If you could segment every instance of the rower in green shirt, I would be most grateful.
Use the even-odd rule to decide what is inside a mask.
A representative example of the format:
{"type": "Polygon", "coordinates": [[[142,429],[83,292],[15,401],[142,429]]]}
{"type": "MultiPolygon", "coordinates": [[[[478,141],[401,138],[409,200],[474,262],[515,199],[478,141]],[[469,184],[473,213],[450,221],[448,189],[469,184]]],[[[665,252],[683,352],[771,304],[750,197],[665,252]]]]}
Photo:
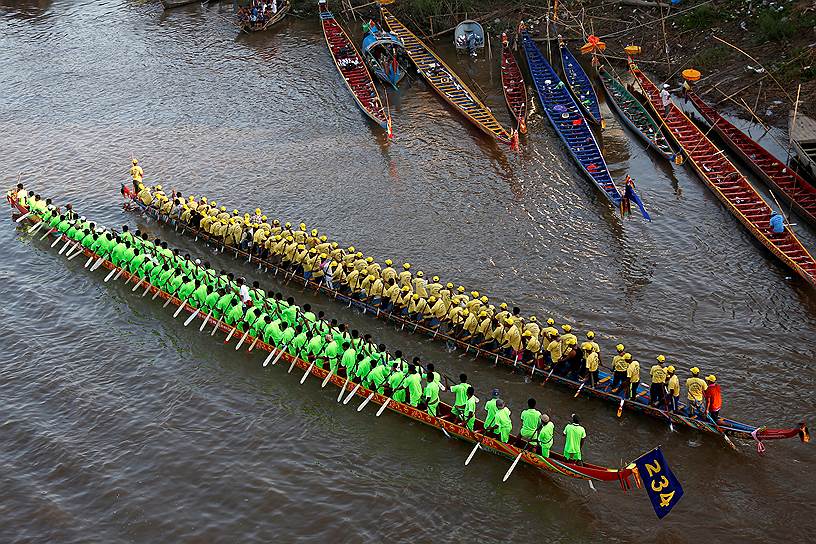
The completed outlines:
{"type": "Polygon", "coordinates": [[[409,371],[409,374],[405,377],[404,385],[408,392],[409,397],[408,397],[410,405],[415,407],[418,405],[422,395],[422,377],[417,366],[412,366],[409,371]]]}
{"type": "Polygon", "coordinates": [[[453,415],[465,422],[465,410],[468,397],[467,391],[470,386],[467,382],[467,375],[463,373],[459,375],[460,383],[451,387],[451,391],[455,396],[454,406],[452,408],[453,415]]]}
{"type": "Polygon", "coordinates": [[[484,431],[496,434],[497,426],[495,420],[495,416],[498,409],[496,405],[498,400],[500,400],[500,393],[499,389],[493,389],[491,395],[492,398],[485,403],[486,416],[484,423],[484,431]]]}
{"type": "MultiPolygon", "coordinates": [[[[172,274],[174,275],[170,278],[165,287],[165,291],[170,294],[175,294],[179,292],[184,286],[186,279],[182,274],[172,274]]],[[[178,298],[183,300],[187,297],[182,297],[179,293],[178,298]]]]}
{"type": "Polygon", "coordinates": [[[384,394],[384,389],[383,384],[386,380],[386,377],[388,373],[388,368],[384,363],[376,366],[371,370],[366,378],[365,388],[375,390],[380,394],[384,394]]]}
{"type": "Polygon", "coordinates": [[[282,334],[282,330],[280,329],[281,321],[278,319],[273,320],[271,318],[265,326],[263,332],[263,339],[265,343],[269,344],[270,342],[277,346],[282,334]]]}
{"type": "Polygon", "coordinates": [[[542,457],[548,458],[550,454],[550,450],[553,444],[554,425],[547,414],[542,414],[540,418],[540,429],[538,435],[538,442],[541,449],[541,453],[542,457]]]}
{"type": "Polygon", "coordinates": [[[169,265],[166,264],[162,266],[156,266],[151,270],[150,275],[150,283],[154,286],[158,287],[160,282],[160,278],[161,274],[165,272],[170,270],[169,265]]]}
{"type": "Polygon", "coordinates": [[[346,371],[346,375],[350,377],[350,373],[354,371],[353,370],[356,365],[357,357],[357,353],[355,349],[351,347],[349,342],[343,342],[343,353],[341,361],[342,365],[346,371]]]}
{"type": "Polygon", "coordinates": [[[285,322],[281,324],[282,335],[281,333],[280,343],[276,346],[287,350],[287,352],[291,353],[291,349],[289,347],[292,341],[295,336],[295,331],[294,327],[289,327],[285,322]]]}
{"type": "Polygon", "coordinates": [[[520,413],[522,424],[522,426],[519,433],[522,438],[529,440],[533,438],[538,430],[541,414],[538,410],[535,409],[536,404],[536,400],[531,397],[528,401],[528,408],[520,413]]]}
{"type": "Polygon", "coordinates": [[[572,423],[567,424],[563,432],[565,439],[563,455],[568,460],[576,461],[580,465],[582,457],[581,449],[586,437],[586,431],[580,424],[580,419],[576,414],[572,414],[572,423]]]}
{"type": "Polygon", "coordinates": [[[356,379],[354,380],[358,383],[362,384],[370,372],[371,368],[371,356],[368,356],[361,353],[358,357],[357,367],[355,373],[356,379]]]}
{"type": "Polygon", "coordinates": [[[236,295],[228,290],[222,289],[222,294],[218,300],[216,307],[217,312],[218,316],[226,315],[232,306],[234,301],[237,300],[236,295]]]}
{"type": "Polygon", "coordinates": [[[190,297],[189,303],[195,308],[200,308],[205,305],[208,294],[208,289],[206,285],[198,280],[196,280],[197,287],[190,297]]]}
{"type": "Polygon", "coordinates": [[[395,362],[392,366],[392,371],[388,379],[388,384],[392,391],[392,395],[391,396],[394,401],[401,402],[405,401],[406,394],[403,384],[405,377],[405,372],[402,371],[399,364],[395,362]]]}
{"type": "Polygon", "coordinates": [[[299,324],[294,327],[295,333],[292,339],[288,352],[303,360],[308,360],[307,349],[307,345],[308,341],[307,334],[302,325],[299,324]]]}
{"type": "Polygon", "coordinates": [[[220,313],[217,313],[216,307],[219,299],[224,294],[223,290],[220,291],[213,289],[209,291],[207,296],[205,300],[205,305],[207,306],[208,310],[212,311],[212,315],[216,317],[216,318],[220,317],[220,313]]]}
{"type": "Polygon", "coordinates": [[[322,356],[325,346],[328,346],[327,341],[331,337],[325,338],[321,333],[316,333],[310,339],[307,346],[307,352],[313,359],[318,368],[324,368],[324,360],[322,356]]]}
{"type": "Polygon", "coordinates": [[[135,255],[130,261],[128,265],[128,270],[132,273],[138,273],[148,256],[147,254],[142,252],[135,255]]]}
{"type": "Polygon", "coordinates": [[[512,430],[512,426],[511,413],[509,409],[505,404],[503,400],[499,399],[496,404],[497,410],[495,417],[495,421],[498,428],[498,433],[501,441],[507,443],[509,440],[509,436],[512,430]]]}
{"type": "Polygon", "coordinates": [[[235,327],[242,332],[244,331],[243,324],[243,317],[244,315],[243,306],[240,301],[236,299],[226,312],[224,316],[224,321],[227,325],[235,327]]]}
{"type": "Polygon", "coordinates": [[[432,372],[428,372],[426,376],[427,383],[423,392],[423,399],[427,407],[428,414],[435,417],[437,413],[437,408],[440,401],[439,396],[439,384],[434,380],[434,376],[432,372]]]}
{"type": "Polygon", "coordinates": [[[465,407],[465,414],[464,418],[466,421],[467,428],[473,431],[475,426],[476,416],[476,406],[479,401],[478,397],[475,396],[475,391],[473,387],[469,385],[467,393],[468,396],[465,407]]]}
{"type": "MultiPolygon", "coordinates": [[[[196,289],[196,285],[194,280],[190,279],[186,279],[180,287],[178,291],[178,298],[184,301],[188,299],[196,289]]],[[[175,277],[183,277],[182,273],[178,273],[175,277]]]]}

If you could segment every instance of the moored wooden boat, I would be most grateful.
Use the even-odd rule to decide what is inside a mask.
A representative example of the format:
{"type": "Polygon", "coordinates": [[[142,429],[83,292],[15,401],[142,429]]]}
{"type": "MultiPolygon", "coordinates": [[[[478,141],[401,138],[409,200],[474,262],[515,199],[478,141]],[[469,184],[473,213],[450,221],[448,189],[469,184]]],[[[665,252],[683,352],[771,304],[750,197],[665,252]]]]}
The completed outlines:
{"type": "Polygon", "coordinates": [[[791,145],[796,152],[798,160],[803,167],[808,170],[811,176],[816,180],[816,120],[797,112],[794,120],[794,110],[789,113],[789,135],[791,145]]]}
{"type": "MultiPolygon", "coordinates": [[[[419,422],[442,430],[449,435],[473,444],[478,442],[482,450],[510,459],[519,459],[526,464],[545,471],[583,480],[613,482],[618,482],[622,489],[629,489],[632,484],[639,486],[637,477],[630,481],[636,471],[633,464],[617,469],[586,463],[577,463],[566,460],[562,455],[551,451],[549,457],[543,457],[527,444],[514,435],[507,444],[484,433],[483,421],[477,420],[473,430],[453,422],[451,406],[443,402],[439,402],[437,416],[432,416],[425,411],[406,403],[396,401],[385,395],[369,389],[346,378],[342,372],[331,373],[313,363],[299,358],[248,334],[241,335],[241,342],[250,352],[255,346],[259,350],[277,354],[279,358],[290,365],[289,371],[296,367],[304,371],[303,378],[313,376],[321,381],[325,380],[343,391],[341,395],[348,398],[357,397],[368,403],[381,406],[419,422]]],[[[100,266],[109,272],[106,283],[112,271],[116,271],[116,278],[121,276],[123,284],[137,283],[145,288],[144,293],[153,293],[155,297],[165,301],[178,309],[192,315],[189,319],[203,321],[200,327],[210,326],[227,335],[227,344],[232,336],[238,342],[238,335],[234,335],[235,329],[222,321],[199,311],[191,305],[149,283],[146,279],[117,266],[89,249],[85,248],[81,252],[90,259],[101,260],[100,266]]],[[[12,197],[7,197],[9,204],[21,214],[26,214],[30,210],[18,204],[12,197]]],[[[52,235],[67,243],[74,241],[61,233],[55,231],[52,235]]],[[[28,218],[27,225],[35,224],[39,219],[34,216],[28,218]]]]}
{"type": "Polygon", "coordinates": [[[509,42],[505,33],[502,38],[501,74],[503,91],[506,103],[510,111],[516,120],[519,133],[523,134],[527,134],[528,99],[526,85],[521,71],[509,42]]]}
{"type": "Polygon", "coordinates": [[[319,0],[319,13],[326,42],[334,63],[345,84],[351,93],[358,105],[369,118],[391,133],[390,124],[390,119],[377,90],[374,82],[361,56],[345,31],[328,8],[326,0],[319,0]]]}
{"type": "Polygon", "coordinates": [[[624,124],[652,149],[669,161],[674,161],[675,152],[662,132],[658,124],[638,100],[626,89],[625,85],[608,72],[603,66],[598,66],[598,73],[604,90],[613,109],[618,113],[624,124]]]}
{"type": "Polygon", "coordinates": [[[586,115],[586,119],[599,126],[603,126],[603,121],[598,98],[593,87],[590,79],[580,64],[563,41],[559,40],[559,46],[563,72],[565,77],[565,80],[577,102],[586,115]]]}
{"type": "Polygon", "coordinates": [[[252,21],[248,13],[241,11],[251,8],[240,8],[237,14],[238,21],[238,25],[244,32],[256,32],[263,31],[268,29],[285,18],[291,7],[291,0],[277,0],[276,9],[275,13],[271,13],[264,19],[257,21],[252,21]]]}
{"type": "Polygon", "coordinates": [[[498,141],[509,145],[513,143],[510,133],[497,121],[492,112],[458,76],[421,40],[415,35],[403,24],[385,7],[381,5],[381,11],[383,19],[389,30],[400,38],[404,44],[407,52],[420,74],[440,96],[481,130],[498,141]]]}
{"type": "Polygon", "coordinates": [[[639,69],[634,62],[630,62],[630,70],[640,85],[655,114],[662,120],[671,135],[681,148],[686,159],[704,182],[733,215],[767,248],[780,260],[811,285],[816,286],[816,262],[788,226],[783,233],[774,233],[769,225],[772,209],[733,164],[676,105],[670,103],[668,116],[662,104],[659,89],[639,69]]]}
{"type": "Polygon", "coordinates": [[[592,131],[585,119],[578,104],[535,44],[527,31],[522,31],[521,37],[530,73],[545,113],[554,129],[566,146],[571,156],[584,175],[596,185],[614,206],[620,207],[623,195],[614,182],[592,131]]]}
{"type": "Polygon", "coordinates": [[[760,178],[770,187],[776,190],[798,215],[813,225],[816,225],[816,187],[804,179],[749,136],[726,119],[716,110],[704,102],[700,96],[690,90],[686,94],[706,123],[715,131],[731,150],[741,158],[752,170],[760,178]]]}
{"type": "Polygon", "coordinates": [[[456,50],[466,52],[475,58],[477,49],[482,49],[485,45],[485,34],[482,25],[476,21],[472,20],[466,20],[459,23],[454,30],[454,43],[456,50]]]}
{"type": "Polygon", "coordinates": [[[366,26],[361,48],[363,57],[369,67],[379,79],[397,89],[407,72],[407,54],[401,41],[396,35],[382,31],[372,20],[366,26]]]}
{"type": "MultiPolygon", "coordinates": [[[[139,202],[126,186],[122,192],[140,209],[160,222],[168,225],[202,243],[212,244],[229,254],[283,278],[288,276],[292,280],[300,281],[307,288],[341,304],[356,307],[365,315],[402,325],[400,330],[411,331],[462,349],[465,354],[471,353],[491,364],[499,364],[511,370],[525,372],[532,378],[540,377],[544,383],[554,383],[572,390],[580,390],[588,396],[604,400],[624,411],[643,414],[664,422],[668,420],[674,424],[713,434],[721,434],[720,430],[731,436],[747,440],[757,441],[798,437],[804,439],[808,428],[801,422],[798,427],[778,428],[759,427],[724,418],[717,422],[721,429],[707,421],[688,417],[684,413],[666,411],[660,407],[650,406],[649,389],[644,385],[640,385],[636,400],[622,399],[620,395],[609,392],[601,385],[610,383],[610,376],[602,370],[598,387],[592,387],[554,373],[546,374],[546,369],[537,368],[525,362],[512,359],[492,350],[487,350],[466,342],[439,329],[433,329],[403,316],[384,311],[367,301],[356,298],[340,291],[328,288],[325,284],[304,278],[295,271],[267,259],[261,259],[241,249],[229,246],[190,225],[176,221],[158,213],[156,208],[145,206],[139,202]]],[[[680,403],[681,410],[685,407],[680,403]]]]}

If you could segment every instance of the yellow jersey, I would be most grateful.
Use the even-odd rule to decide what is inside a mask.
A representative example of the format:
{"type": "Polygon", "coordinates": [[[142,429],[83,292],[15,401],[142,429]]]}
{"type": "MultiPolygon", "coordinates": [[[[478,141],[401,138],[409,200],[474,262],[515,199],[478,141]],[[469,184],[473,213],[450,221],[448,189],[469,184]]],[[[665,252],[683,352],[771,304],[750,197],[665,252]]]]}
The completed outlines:
{"type": "Polygon", "coordinates": [[[586,358],[586,367],[589,372],[594,372],[598,370],[600,361],[597,353],[592,350],[586,358]]]}
{"type": "Polygon", "coordinates": [[[708,387],[706,383],[703,379],[696,377],[692,377],[687,379],[686,383],[686,387],[688,391],[688,400],[701,401],[703,400],[703,393],[708,387]]]}
{"type": "Polygon", "coordinates": [[[664,384],[666,380],[667,374],[666,370],[659,364],[654,364],[650,370],[650,374],[652,379],[652,383],[657,384],[664,384]]]}
{"type": "Polygon", "coordinates": [[[143,178],[143,170],[139,165],[134,165],[130,168],[129,172],[132,177],[133,181],[141,182],[143,178]]]}

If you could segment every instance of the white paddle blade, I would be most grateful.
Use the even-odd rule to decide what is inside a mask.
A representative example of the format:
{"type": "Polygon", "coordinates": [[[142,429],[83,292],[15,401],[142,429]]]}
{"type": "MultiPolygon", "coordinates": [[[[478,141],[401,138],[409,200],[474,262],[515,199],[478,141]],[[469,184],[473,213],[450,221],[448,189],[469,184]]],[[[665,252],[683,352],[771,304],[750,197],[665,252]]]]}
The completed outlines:
{"type": "Polygon", "coordinates": [[[313,362],[312,362],[305,373],[304,374],[300,381],[300,385],[304,383],[311,372],[313,368],[315,363],[313,362]]]}
{"type": "Polygon", "coordinates": [[[205,319],[202,323],[199,329],[200,332],[203,332],[204,328],[208,324],[210,319],[212,315],[212,310],[210,310],[205,319]]]}
{"type": "Polygon", "coordinates": [[[292,363],[291,363],[287,373],[291,373],[296,363],[297,359],[297,357],[293,357],[292,363]]]}
{"type": "Polygon", "coordinates": [[[352,397],[354,397],[357,391],[359,390],[360,385],[358,382],[346,398],[344,399],[343,403],[344,405],[349,403],[352,397]]]}
{"type": "Polygon", "coordinates": [[[196,309],[187,319],[184,323],[185,328],[186,327],[197,317],[200,312],[200,309],[196,309]]]}
{"type": "Polygon", "coordinates": [[[140,278],[139,280],[132,289],[132,292],[134,292],[139,288],[143,281],[143,278],[140,278]]]}
{"type": "Polygon", "coordinates": [[[392,399],[388,398],[386,400],[377,412],[375,417],[380,417],[383,412],[384,412],[391,400],[392,399]]]}
{"type": "Polygon", "coordinates": [[[33,213],[30,211],[20,217],[16,220],[16,223],[20,223],[31,215],[33,213]]]}
{"type": "Polygon", "coordinates": [[[480,442],[477,442],[467,458],[464,463],[465,466],[468,466],[475,454],[478,450],[480,446],[480,442]]]}
{"type": "Polygon", "coordinates": [[[69,246],[70,246],[72,242],[73,241],[69,239],[66,243],[65,246],[64,244],[58,253],[58,254],[62,255],[69,246]]]}
{"type": "Polygon", "coordinates": [[[284,354],[284,350],[283,349],[279,349],[278,354],[272,363],[272,366],[275,366],[283,355],[284,354]]]}
{"type": "Polygon", "coordinates": [[[237,330],[237,324],[230,332],[225,340],[225,344],[226,342],[227,344],[237,330]]]}
{"type": "Polygon", "coordinates": [[[56,246],[62,238],[58,237],[52,243],[50,247],[52,248],[56,246]]]}
{"type": "Polygon", "coordinates": [[[248,350],[248,352],[254,351],[253,350],[257,342],[259,337],[255,337],[253,341],[248,350]]]}
{"type": "Polygon", "coordinates": [[[104,279],[104,282],[107,283],[115,273],[117,269],[113,268],[104,279]]]}
{"type": "Polygon", "coordinates": [[[349,378],[347,377],[338,395],[337,402],[341,402],[344,393],[348,384],[349,380],[349,378]]]}
{"type": "Polygon", "coordinates": [[[270,359],[272,358],[275,353],[275,350],[273,349],[264,361],[262,366],[265,367],[269,364],[270,359]]]}
{"type": "Polygon", "coordinates": [[[330,380],[333,372],[329,371],[323,381],[321,385],[321,388],[325,388],[328,383],[330,380]]]}
{"type": "Polygon", "coordinates": [[[243,344],[249,333],[249,330],[247,330],[242,336],[238,343],[237,344],[235,349],[236,351],[240,349],[240,348],[243,344]]]}
{"type": "Polygon", "coordinates": [[[95,256],[91,255],[86,262],[84,266],[86,268],[88,268],[92,261],[93,261],[94,257],[95,256]]]}
{"type": "Polygon", "coordinates": [[[517,456],[511,466],[508,470],[504,476],[502,482],[506,482],[515,468],[521,458],[523,454],[522,450],[517,456]]]}
{"type": "Polygon", "coordinates": [[[364,408],[370,401],[373,397],[375,393],[371,392],[363,402],[358,406],[357,411],[359,412],[363,410],[364,408]]]}
{"type": "Polygon", "coordinates": [[[83,253],[82,249],[80,249],[76,251],[68,258],[69,261],[74,259],[76,257],[83,253]]]}

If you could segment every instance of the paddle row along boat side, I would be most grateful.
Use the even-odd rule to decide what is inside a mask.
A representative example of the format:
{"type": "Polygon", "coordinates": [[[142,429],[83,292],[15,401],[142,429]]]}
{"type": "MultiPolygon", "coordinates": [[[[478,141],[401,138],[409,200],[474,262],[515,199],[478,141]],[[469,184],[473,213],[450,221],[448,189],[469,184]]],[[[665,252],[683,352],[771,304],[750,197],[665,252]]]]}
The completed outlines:
{"type": "Polygon", "coordinates": [[[501,73],[503,92],[507,106],[517,123],[518,129],[521,134],[527,134],[528,99],[526,85],[521,71],[514,54],[509,44],[503,44],[501,59],[501,73]]]}
{"type": "Polygon", "coordinates": [[[613,110],[615,110],[626,126],[639,137],[642,141],[668,161],[673,162],[675,152],[662,132],[659,126],[646,109],[626,88],[623,84],[608,72],[602,65],[598,69],[599,78],[613,110]]]}
{"type": "MultiPolygon", "coordinates": [[[[413,334],[422,334],[432,339],[446,342],[492,364],[500,364],[507,369],[524,372],[532,378],[545,378],[544,383],[555,383],[574,391],[581,387],[581,383],[556,374],[547,375],[547,370],[536,368],[525,362],[512,359],[491,350],[484,350],[439,330],[434,329],[401,316],[383,311],[369,303],[339,291],[330,289],[321,283],[306,279],[275,263],[261,259],[241,249],[225,245],[208,234],[161,214],[154,208],[142,205],[126,187],[124,193],[143,211],[161,223],[171,226],[181,226],[181,234],[225,248],[225,252],[233,255],[238,259],[263,268],[283,278],[291,276],[289,281],[297,281],[303,284],[305,289],[310,289],[344,305],[351,306],[372,317],[395,323],[403,330],[413,334]]],[[[636,400],[625,400],[618,395],[601,388],[584,385],[582,393],[608,402],[613,406],[618,406],[623,401],[623,410],[645,415],[664,422],[669,418],[675,424],[713,434],[719,434],[716,428],[708,422],[688,417],[680,413],[668,413],[662,408],[649,406],[650,399],[648,386],[640,384],[636,400]]],[[[721,428],[728,434],[747,440],[755,439],[752,435],[755,431],[759,440],[796,437],[803,426],[775,429],[753,426],[728,419],[720,419],[721,428]]],[[[610,383],[612,376],[602,370],[598,384],[610,383]]]]}
{"type": "Polygon", "coordinates": [[[461,79],[458,75],[439,58],[426,44],[415,35],[386,8],[381,6],[383,19],[389,31],[401,39],[409,56],[422,76],[440,96],[481,130],[503,144],[511,145],[511,136],[495,117],[492,112],[461,79]]]}
{"type": "Polygon", "coordinates": [[[535,44],[528,32],[524,31],[521,35],[528,66],[533,82],[546,115],[554,129],[566,146],[571,156],[581,170],[602,192],[614,206],[619,207],[622,196],[614,182],[593,133],[574,98],[535,44]]]}
{"type": "Polygon", "coordinates": [[[669,108],[669,114],[667,120],[658,89],[632,62],[629,69],[639,83],[653,110],[668,128],[669,132],[681,148],[694,169],[705,183],[733,215],[767,248],[778,258],[811,285],[816,286],[816,262],[789,227],[785,227],[785,233],[772,233],[769,222],[772,209],[733,164],[685,114],[681,109],[672,103],[669,108]]]}
{"type": "Polygon", "coordinates": [[[336,68],[358,105],[367,116],[383,128],[388,129],[388,117],[375,84],[359,52],[342,27],[329,10],[325,1],[320,1],[319,6],[319,13],[326,43],[336,68]],[[348,59],[356,62],[356,67],[347,70],[340,67],[340,59],[348,59]]]}
{"type": "Polygon", "coordinates": [[[812,225],[816,225],[816,188],[754,140],[726,119],[716,110],[707,104],[694,91],[688,91],[687,96],[705,121],[720,137],[732,151],[736,154],[769,186],[779,192],[781,197],[792,206],[796,213],[812,225]]]}
{"type": "Polygon", "coordinates": [[[562,67],[566,82],[578,104],[585,113],[588,120],[598,126],[602,126],[602,118],[599,101],[598,97],[591,83],[590,79],[578,61],[564,43],[559,43],[562,67]]]}
{"type": "MultiPolygon", "coordinates": [[[[386,409],[399,413],[426,425],[444,430],[467,442],[474,443],[478,440],[489,452],[513,459],[521,452],[524,463],[544,471],[552,472],[578,479],[613,482],[618,481],[623,489],[630,488],[629,479],[633,475],[634,467],[631,463],[620,470],[586,463],[579,465],[568,461],[560,454],[552,451],[548,459],[529,451],[523,451],[522,441],[516,436],[511,437],[512,443],[505,443],[495,438],[482,434],[483,421],[477,420],[473,431],[464,426],[442,418],[451,414],[451,406],[441,401],[438,406],[439,418],[409,404],[391,400],[386,409]]],[[[197,311],[194,307],[149,283],[139,276],[121,268],[104,259],[102,265],[103,269],[120,271],[124,285],[141,281],[142,285],[149,286],[149,293],[158,294],[157,298],[169,301],[176,308],[183,304],[183,311],[191,314],[197,311]]],[[[328,375],[329,371],[283,351],[280,359],[297,367],[322,381],[328,375]]],[[[370,402],[381,406],[390,398],[360,385],[354,395],[360,399],[366,399],[373,393],[370,402]]],[[[356,383],[338,374],[332,374],[328,381],[349,394],[354,390],[356,383]]],[[[197,318],[218,329],[228,335],[233,327],[200,311],[197,318]]],[[[244,344],[248,347],[254,344],[259,350],[268,352],[279,351],[276,347],[247,334],[244,344]]],[[[8,197],[9,204],[24,215],[29,210],[8,197]]],[[[101,258],[101,256],[83,247],[85,257],[101,258]]],[[[66,242],[71,239],[61,233],[52,233],[66,242]]],[[[36,224],[37,220],[27,218],[27,224],[36,224]]]]}

